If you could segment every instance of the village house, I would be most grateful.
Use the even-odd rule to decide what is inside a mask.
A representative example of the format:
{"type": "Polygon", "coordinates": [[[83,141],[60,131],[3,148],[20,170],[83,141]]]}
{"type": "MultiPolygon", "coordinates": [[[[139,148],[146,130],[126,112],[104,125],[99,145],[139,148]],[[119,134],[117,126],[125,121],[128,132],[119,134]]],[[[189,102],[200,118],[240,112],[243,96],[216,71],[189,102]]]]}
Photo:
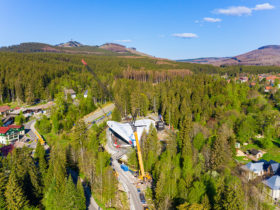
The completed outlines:
{"type": "Polygon", "coordinates": [[[265,168],[266,170],[265,162],[263,161],[259,162],[250,162],[245,165],[241,166],[242,173],[248,180],[252,180],[258,177],[265,175],[265,168]]]}
{"type": "Polygon", "coordinates": [[[24,127],[21,125],[10,125],[7,127],[0,127],[0,144],[9,145],[9,144],[13,144],[14,142],[19,140],[19,136],[22,135],[26,134],[25,133],[24,127]]]}
{"type": "Polygon", "coordinates": [[[264,92],[268,93],[269,92],[272,90],[272,86],[266,86],[264,92]]]}
{"type": "Polygon", "coordinates": [[[10,111],[11,110],[10,107],[5,105],[6,106],[0,106],[0,114],[4,116],[6,116],[10,111]]]}
{"type": "Polygon", "coordinates": [[[76,98],[76,92],[72,89],[64,89],[64,92],[66,99],[69,94],[73,100],[74,99],[76,98]]]}
{"type": "Polygon", "coordinates": [[[280,177],[279,175],[275,175],[273,176],[268,179],[263,181],[263,183],[267,188],[267,193],[273,200],[278,201],[280,197],[280,177]]]}
{"type": "Polygon", "coordinates": [[[241,170],[243,175],[249,180],[252,180],[258,177],[262,177],[263,179],[262,183],[265,185],[265,193],[270,196],[273,200],[278,201],[280,198],[280,163],[277,162],[272,160],[268,161],[264,160],[259,160],[261,161],[248,163],[245,165],[241,166],[241,170]]]}
{"type": "Polygon", "coordinates": [[[240,77],[239,79],[241,83],[244,83],[248,81],[248,77],[247,77],[243,76],[245,77],[240,77]]]}

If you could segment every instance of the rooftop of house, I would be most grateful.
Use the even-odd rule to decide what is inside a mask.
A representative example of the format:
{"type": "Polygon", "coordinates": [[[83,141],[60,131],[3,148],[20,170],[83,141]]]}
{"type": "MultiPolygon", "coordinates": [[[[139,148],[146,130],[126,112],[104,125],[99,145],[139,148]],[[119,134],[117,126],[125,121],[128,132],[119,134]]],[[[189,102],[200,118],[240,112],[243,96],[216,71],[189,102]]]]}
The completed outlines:
{"type": "Polygon", "coordinates": [[[270,164],[271,166],[271,168],[274,174],[277,174],[275,173],[279,172],[280,167],[280,163],[276,163],[278,162],[270,164]]]}
{"type": "Polygon", "coordinates": [[[265,89],[268,90],[272,89],[272,86],[266,86],[265,89]]]}
{"type": "Polygon", "coordinates": [[[70,95],[75,94],[77,93],[72,89],[65,89],[64,91],[66,95],[68,94],[72,94],[70,95]]]}
{"type": "Polygon", "coordinates": [[[252,162],[247,163],[244,167],[244,169],[247,169],[253,172],[260,172],[264,170],[264,164],[266,163],[262,162],[258,162],[254,163],[252,162]]]}
{"type": "Polygon", "coordinates": [[[7,126],[9,129],[13,128],[14,129],[18,129],[24,127],[21,125],[11,125],[7,126]]]}
{"type": "Polygon", "coordinates": [[[256,154],[261,153],[261,151],[254,149],[250,149],[252,150],[248,150],[250,154],[254,155],[258,155],[256,154]]]}
{"type": "Polygon", "coordinates": [[[22,125],[10,125],[6,127],[0,127],[0,132],[1,134],[5,134],[11,129],[19,129],[23,127],[22,125]]]}
{"type": "Polygon", "coordinates": [[[279,79],[276,75],[273,75],[266,77],[266,80],[272,80],[279,79]]]}
{"type": "Polygon", "coordinates": [[[0,106],[0,112],[5,112],[11,109],[10,108],[10,107],[6,105],[2,106],[0,106]]]}
{"type": "Polygon", "coordinates": [[[280,188],[280,177],[279,175],[275,175],[273,176],[268,179],[263,181],[263,183],[269,187],[270,188],[274,190],[279,190],[280,188]]]}
{"type": "Polygon", "coordinates": [[[3,134],[7,133],[7,131],[11,128],[5,127],[0,127],[0,133],[3,134]]]}

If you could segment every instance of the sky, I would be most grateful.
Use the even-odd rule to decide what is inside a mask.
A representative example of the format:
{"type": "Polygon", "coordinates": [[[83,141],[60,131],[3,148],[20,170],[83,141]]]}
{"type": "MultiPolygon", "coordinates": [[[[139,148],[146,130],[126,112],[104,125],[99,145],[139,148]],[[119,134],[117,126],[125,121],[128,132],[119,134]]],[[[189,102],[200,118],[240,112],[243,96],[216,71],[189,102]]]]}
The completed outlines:
{"type": "Polygon", "coordinates": [[[74,0],[0,0],[0,46],[7,46],[27,42],[38,42],[52,44],[57,44],[71,40],[77,41],[87,45],[99,45],[109,42],[113,42],[136,48],[140,51],[157,57],[173,59],[185,59],[189,58],[233,56],[253,50],[265,45],[280,44],[280,0],[194,0],[74,0]]]}

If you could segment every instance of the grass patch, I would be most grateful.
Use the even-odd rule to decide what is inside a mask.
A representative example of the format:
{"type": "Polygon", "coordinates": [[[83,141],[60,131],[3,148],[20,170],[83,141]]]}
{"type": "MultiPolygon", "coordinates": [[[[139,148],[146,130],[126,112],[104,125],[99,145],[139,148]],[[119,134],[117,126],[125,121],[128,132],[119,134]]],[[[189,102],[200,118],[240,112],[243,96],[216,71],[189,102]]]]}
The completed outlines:
{"type": "Polygon", "coordinates": [[[104,204],[99,200],[96,198],[96,195],[95,197],[93,193],[92,196],[93,197],[95,201],[98,205],[100,207],[104,210],[115,210],[115,208],[106,208],[104,204]]]}
{"type": "Polygon", "coordinates": [[[241,150],[245,152],[245,151],[253,149],[257,149],[258,150],[263,149],[261,148],[256,144],[249,144],[245,146],[243,145],[241,148],[241,150]]]}
{"type": "Polygon", "coordinates": [[[239,162],[239,163],[243,164],[247,164],[247,163],[252,161],[245,156],[240,156],[233,158],[239,162]]]}
{"type": "Polygon", "coordinates": [[[266,154],[263,155],[262,159],[268,160],[266,161],[273,160],[279,162],[280,162],[280,154],[279,156],[280,152],[280,149],[278,148],[271,148],[273,149],[269,149],[266,154]]]}

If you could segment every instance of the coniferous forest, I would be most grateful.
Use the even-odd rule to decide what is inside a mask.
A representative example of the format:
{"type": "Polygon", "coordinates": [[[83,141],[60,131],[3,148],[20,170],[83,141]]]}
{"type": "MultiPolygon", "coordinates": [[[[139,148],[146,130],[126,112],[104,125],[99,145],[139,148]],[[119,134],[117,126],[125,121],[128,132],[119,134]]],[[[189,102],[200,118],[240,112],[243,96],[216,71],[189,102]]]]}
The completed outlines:
{"type": "MultiPolygon", "coordinates": [[[[236,159],[235,142],[245,143],[253,139],[262,149],[271,148],[280,135],[280,113],[278,109],[279,91],[268,96],[263,94],[258,87],[251,87],[244,83],[239,83],[234,80],[226,81],[221,75],[237,76],[242,73],[254,74],[280,71],[280,67],[263,67],[243,66],[219,67],[170,61],[160,61],[154,58],[130,58],[118,56],[76,55],[53,53],[0,53],[0,103],[32,104],[36,99],[55,102],[48,117],[46,115],[36,122],[36,127],[45,138],[51,149],[46,152],[41,144],[37,144],[35,152],[27,148],[16,149],[0,162],[0,209],[86,209],[88,188],[102,208],[129,209],[128,200],[125,193],[118,191],[118,181],[110,164],[110,155],[103,149],[106,142],[105,123],[88,128],[81,118],[98,108],[98,104],[103,104],[109,101],[117,103],[120,109],[114,111],[113,118],[119,119],[127,114],[133,114],[138,107],[142,117],[152,113],[161,114],[170,131],[166,140],[159,141],[155,128],[151,127],[149,134],[142,135],[141,144],[145,169],[153,176],[152,187],[146,191],[147,200],[151,209],[268,209],[272,207],[261,197],[259,186],[253,184],[240,176],[236,159]],[[109,96],[99,85],[96,79],[81,63],[83,57],[110,91],[109,96]],[[71,88],[78,93],[79,104],[75,104],[69,97],[64,98],[63,88],[71,88]],[[86,89],[90,92],[86,99],[81,96],[86,89]],[[260,141],[253,138],[258,134],[265,136],[260,141]]],[[[137,153],[132,150],[128,161],[131,166],[138,169],[137,153]]]]}

